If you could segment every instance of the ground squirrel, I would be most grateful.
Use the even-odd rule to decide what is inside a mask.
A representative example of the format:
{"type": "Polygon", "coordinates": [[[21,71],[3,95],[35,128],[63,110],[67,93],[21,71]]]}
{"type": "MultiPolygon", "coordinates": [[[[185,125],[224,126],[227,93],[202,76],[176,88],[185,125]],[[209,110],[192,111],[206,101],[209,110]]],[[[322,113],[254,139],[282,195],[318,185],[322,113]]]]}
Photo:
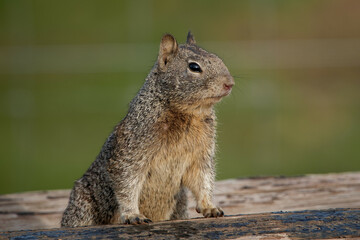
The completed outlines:
{"type": "Polygon", "coordinates": [[[212,204],[212,196],[215,174],[214,157],[215,149],[216,121],[213,106],[231,92],[234,81],[227,68],[219,57],[197,46],[193,35],[189,31],[186,44],[178,45],[174,37],[168,33],[162,37],[157,61],[147,77],[143,86],[130,104],[128,114],[114,129],[106,141],[100,153],[84,175],[74,184],[68,205],[63,215],[61,226],[66,227],[122,223],[135,224],[174,219],[187,219],[187,205],[186,188],[192,192],[197,203],[196,211],[207,217],[217,217],[225,215],[222,209],[212,204]]]}

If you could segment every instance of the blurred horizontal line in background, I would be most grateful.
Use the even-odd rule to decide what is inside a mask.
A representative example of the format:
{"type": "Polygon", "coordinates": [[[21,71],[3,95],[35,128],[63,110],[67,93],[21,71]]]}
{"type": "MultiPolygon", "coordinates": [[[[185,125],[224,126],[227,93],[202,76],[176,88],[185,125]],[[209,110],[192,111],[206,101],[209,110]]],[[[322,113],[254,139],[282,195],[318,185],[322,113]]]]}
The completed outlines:
{"type": "MultiPolygon", "coordinates": [[[[87,45],[41,45],[19,46],[0,46],[0,74],[24,74],[69,73],[92,73],[115,72],[147,72],[155,62],[158,48],[157,44],[145,43],[143,44],[109,44],[87,45]]],[[[231,62],[230,69],[287,69],[355,67],[360,66],[360,38],[341,39],[305,39],[238,41],[234,42],[205,42],[201,45],[213,52],[218,53],[227,61],[231,62]]]]}

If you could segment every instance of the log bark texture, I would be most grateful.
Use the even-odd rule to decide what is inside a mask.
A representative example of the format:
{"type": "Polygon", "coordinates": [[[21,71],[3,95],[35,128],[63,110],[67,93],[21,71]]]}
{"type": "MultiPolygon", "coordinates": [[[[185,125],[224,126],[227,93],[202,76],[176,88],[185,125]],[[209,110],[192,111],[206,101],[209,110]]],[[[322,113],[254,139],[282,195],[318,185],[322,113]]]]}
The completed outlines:
{"type": "Polygon", "coordinates": [[[217,219],[211,218],[206,218],[177,221],[171,221],[129,226],[130,225],[110,225],[86,227],[74,228],[66,228],[47,230],[38,230],[7,232],[0,233],[0,239],[4,238],[19,239],[130,239],[239,239],[333,239],[337,238],[356,239],[360,239],[360,209],[334,209],[330,210],[316,210],[293,212],[282,212],[231,216],[217,219]]]}
{"type": "MultiPolygon", "coordinates": [[[[215,193],[215,202],[224,209],[226,215],[264,213],[282,211],[317,210],[335,208],[360,208],[360,172],[353,173],[327,174],[310,175],[294,177],[260,177],[224,180],[216,182],[215,193]]],[[[66,206],[70,190],[53,190],[51,191],[43,191],[13,194],[0,195],[0,231],[4,231],[58,228],[62,213],[66,206]]],[[[194,202],[190,194],[189,213],[191,217],[201,217],[196,212],[194,202]]]]}

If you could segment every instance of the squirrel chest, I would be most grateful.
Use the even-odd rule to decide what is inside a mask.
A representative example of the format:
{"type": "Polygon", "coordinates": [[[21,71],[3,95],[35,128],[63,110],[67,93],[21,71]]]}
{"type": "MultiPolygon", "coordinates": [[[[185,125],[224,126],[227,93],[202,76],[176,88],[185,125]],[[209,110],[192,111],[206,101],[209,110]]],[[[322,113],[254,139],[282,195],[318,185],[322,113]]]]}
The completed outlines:
{"type": "Polygon", "coordinates": [[[153,141],[159,143],[158,148],[153,158],[150,162],[148,173],[141,192],[139,209],[144,215],[151,214],[154,221],[161,220],[169,220],[176,203],[175,196],[181,190],[183,177],[189,172],[196,172],[199,162],[204,161],[204,157],[213,153],[215,146],[215,122],[213,114],[203,115],[193,115],[170,112],[166,112],[159,120],[156,124],[155,130],[156,134],[153,141]]]}

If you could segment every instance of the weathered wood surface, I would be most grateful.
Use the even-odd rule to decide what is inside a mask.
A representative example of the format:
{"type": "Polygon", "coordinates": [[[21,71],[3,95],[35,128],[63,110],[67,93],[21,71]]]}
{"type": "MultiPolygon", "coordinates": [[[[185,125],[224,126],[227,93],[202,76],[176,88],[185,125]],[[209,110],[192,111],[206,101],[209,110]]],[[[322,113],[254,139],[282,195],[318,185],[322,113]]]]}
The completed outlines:
{"type": "MultiPolygon", "coordinates": [[[[215,202],[223,208],[226,215],[264,213],[268,212],[281,211],[316,210],[334,208],[360,208],[360,172],[354,173],[328,174],[309,175],[297,177],[267,177],[235,179],[220,181],[216,183],[215,192],[215,202]]],[[[69,190],[56,190],[52,191],[32,192],[25,193],[0,195],[0,231],[4,231],[28,229],[38,229],[55,228],[59,227],[61,215],[66,206],[69,195],[69,190]]],[[[201,217],[196,212],[194,208],[194,203],[189,193],[190,202],[189,207],[189,212],[191,217],[201,217]]]]}
{"type": "Polygon", "coordinates": [[[220,239],[311,239],[360,238],[360,208],[355,209],[344,209],[318,210],[294,212],[283,212],[232,216],[216,219],[194,219],[182,221],[171,221],[131,226],[119,225],[111,225],[77,228],[67,228],[47,230],[38,230],[7,232],[0,233],[0,238],[25,239],[126,239],[220,239]]]}

